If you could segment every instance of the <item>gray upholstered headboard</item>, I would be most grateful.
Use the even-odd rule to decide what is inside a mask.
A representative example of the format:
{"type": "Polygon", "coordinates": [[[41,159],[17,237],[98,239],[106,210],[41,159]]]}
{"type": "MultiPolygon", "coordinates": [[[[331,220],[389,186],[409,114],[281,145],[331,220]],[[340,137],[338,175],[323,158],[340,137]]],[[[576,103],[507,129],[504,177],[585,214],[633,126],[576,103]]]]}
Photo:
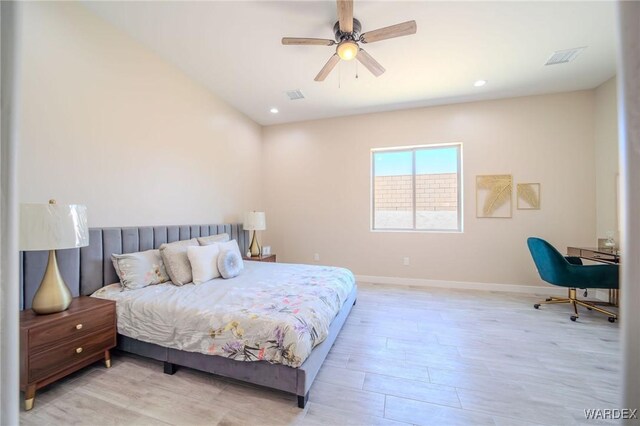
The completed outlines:
{"type": "MultiPolygon", "coordinates": [[[[109,228],[90,228],[90,245],[79,249],[57,250],[57,259],[61,273],[73,296],[88,295],[104,286],[119,281],[111,261],[111,253],[121,254],[158,248],[163,243],[223,233],[227,233],[238,242],[241,253],[245,253],[249,243],[248,232],[243,230],[242,224],[226,224],[224,225],[197,225],[163,226],[109,228]]],[[[40,284],[47,264],[47,252],[43,251],[21,252],[20,261],[21,310],[31,308],[32,299],[40,284]]]]}

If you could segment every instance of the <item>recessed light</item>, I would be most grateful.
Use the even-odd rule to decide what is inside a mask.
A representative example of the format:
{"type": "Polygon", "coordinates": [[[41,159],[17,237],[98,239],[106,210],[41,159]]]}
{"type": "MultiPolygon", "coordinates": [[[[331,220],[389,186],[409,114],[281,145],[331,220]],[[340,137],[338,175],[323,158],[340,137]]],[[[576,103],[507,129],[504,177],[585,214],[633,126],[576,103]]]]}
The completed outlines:
{"type": "Polygon", "coordinates": [[[280,111],[278,109],[274,107],[275,108],[271,108],[270,111],[271,113],[276,114],[280,111]]]}
{"type": "Polygon", "coordinates": [[[476,87],[480,87],[484,86],[487,82],[486,80],[478,80],[474,82],[474,86],[476,87]]]}

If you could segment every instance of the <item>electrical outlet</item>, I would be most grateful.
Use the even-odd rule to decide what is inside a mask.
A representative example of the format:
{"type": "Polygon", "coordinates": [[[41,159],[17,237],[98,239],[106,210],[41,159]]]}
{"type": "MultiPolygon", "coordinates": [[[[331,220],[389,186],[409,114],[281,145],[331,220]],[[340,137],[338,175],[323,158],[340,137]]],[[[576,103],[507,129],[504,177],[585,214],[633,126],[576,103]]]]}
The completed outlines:
{"type": "Polygon", "coordinates": [[[320,257],[319,253],[314,253],[313,259],[315,260],[313,261],[320,261],[320,257]]]}
{"type": "Polygon", "coordinates": [[[405,266],[409,266],[410,264],[410,258],[408,257],[404,257],[403,260],[403,265],[405,266]]]}

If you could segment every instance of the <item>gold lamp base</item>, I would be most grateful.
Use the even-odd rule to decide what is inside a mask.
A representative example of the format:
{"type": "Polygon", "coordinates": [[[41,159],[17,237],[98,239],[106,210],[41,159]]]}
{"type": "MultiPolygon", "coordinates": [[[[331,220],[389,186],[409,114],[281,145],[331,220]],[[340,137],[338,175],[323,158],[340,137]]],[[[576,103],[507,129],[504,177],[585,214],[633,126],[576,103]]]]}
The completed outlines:
{"type": "Polygon", "coordinates": [[[258,243],[256,235],[256,231],[254,229],[253,234],[252,241],[250,245],[250,252],[252,257],[256,257],[260,256],[261,252],[261,249],[258,243]]]}
{"type": "Polygon", "coordinates": [[[57,262],[55,250],[49,250],[48,264],[42,281],[33,299],[32,306],[32,310],[38,314],[48,314],[60,312],[66,310],[69,306],[72,300],[72,296],[70,291],[60,273],[57,262]]]}

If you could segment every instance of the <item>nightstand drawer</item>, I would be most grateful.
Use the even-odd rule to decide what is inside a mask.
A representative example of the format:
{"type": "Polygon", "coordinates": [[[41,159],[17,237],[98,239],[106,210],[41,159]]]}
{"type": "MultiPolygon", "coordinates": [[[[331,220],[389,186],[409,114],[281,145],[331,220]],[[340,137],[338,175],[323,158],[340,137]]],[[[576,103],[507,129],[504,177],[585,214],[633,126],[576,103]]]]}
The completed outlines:
{"type": "Polygon", "coordinates": [[[97,332],[69,342],[34,355],[29,358],[29,381],[35,381],[46,378],[52,374],[65,369],[88,358],[116,346],[116,335],[113,327],[109,327],[97,332]]]}
{"type": "Polygon", "coordinates": [[[64,340],[81,338],[106,327],[113,326],[115,319],[113,309],[106,307],[76,314],[67,318],[63,318],[52,324],[46,326],[32,328],[29,332],[29,348],[31,355],[61,343],[64,340]]]}

